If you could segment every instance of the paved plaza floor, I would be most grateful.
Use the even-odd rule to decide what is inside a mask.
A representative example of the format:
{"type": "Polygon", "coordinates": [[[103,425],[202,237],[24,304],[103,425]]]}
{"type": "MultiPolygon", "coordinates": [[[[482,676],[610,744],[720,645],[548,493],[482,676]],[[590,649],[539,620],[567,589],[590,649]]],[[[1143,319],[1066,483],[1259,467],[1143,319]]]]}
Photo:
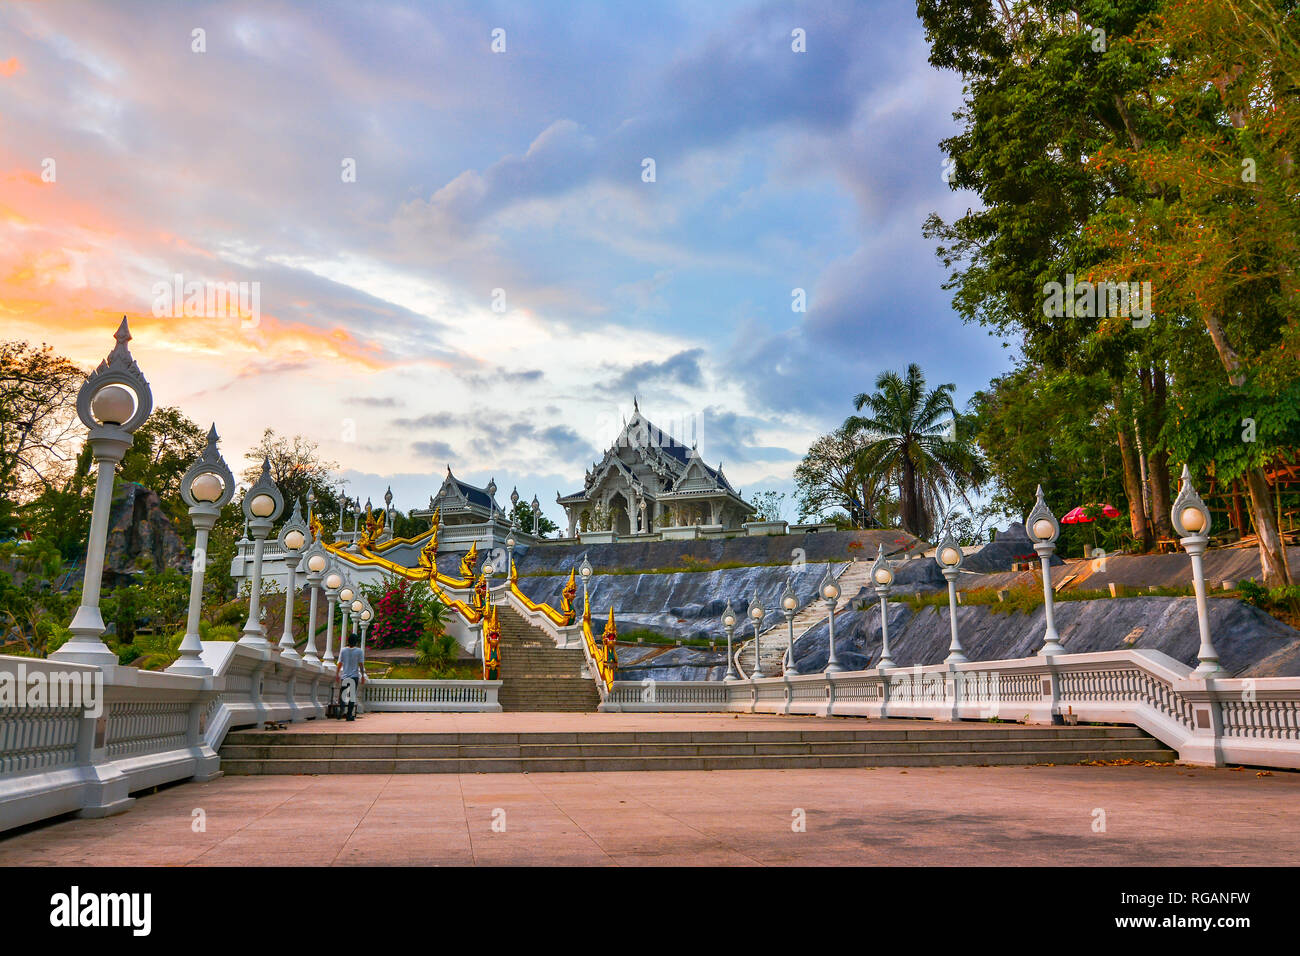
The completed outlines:
{"type": "Polygon", "coordinates": [[[173,786],[140,798],[130,812],[104,820],[62,819],[0,837],[0,865],[670,865],[1295,865],[1300,862],[1300,773],[1132,765],[512,774],[252,776],[173,786]]]}

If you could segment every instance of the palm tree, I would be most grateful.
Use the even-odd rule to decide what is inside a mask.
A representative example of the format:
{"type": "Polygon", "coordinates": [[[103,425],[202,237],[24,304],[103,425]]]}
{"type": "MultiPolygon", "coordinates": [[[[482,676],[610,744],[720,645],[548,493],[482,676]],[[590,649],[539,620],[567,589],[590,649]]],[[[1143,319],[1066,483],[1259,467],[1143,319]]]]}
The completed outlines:
{"type": "Polygon", "coordinates": [[[988,477],[985,466],[952,401],[953,384],[943,384],[928,392],[923,371],[914,363],[909,365],[904,378],[893,372],[883,372],[877,377],[875,394],[861,393],[854,398],[855,408],[867,414],[850,416],[843,425],[847,433],[863,433],[865,440],[858,461],[864,473],[875,473],[898,488],[902,528],[924,540],[933,532],[937,518],[951,498],[959,495],[969,506],[966,490],[977,490],[988,477]]]}

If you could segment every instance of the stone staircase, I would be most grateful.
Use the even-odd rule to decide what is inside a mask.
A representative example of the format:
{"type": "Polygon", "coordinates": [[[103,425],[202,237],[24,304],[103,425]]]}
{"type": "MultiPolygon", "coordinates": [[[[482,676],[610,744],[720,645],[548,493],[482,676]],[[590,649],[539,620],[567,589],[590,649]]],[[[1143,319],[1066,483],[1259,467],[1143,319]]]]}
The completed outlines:
{"type": "MultiPolygon", "coordinates": [[[[783,615],[779,610],[769,612],[767,620],[771,624],[761,634],[762,660],[765,676],[780,676],[784,671],[783,661],[789,645],[789,631],[783,615]]],[[[870,580],[871,563],[855,559],[845,567],[837,579],[842,591],[834,612],[838,614],[849,608],[849,603],[870,580]]],[[[825,620],[827,613],[825,602],[821,597],[815,599],[796,613],[793,622],[796,643],[812,627],[825,620]]],[[[740,644],[736,652],[737,668],[746,679],[753,669],[755,656],[753,637],[740,644]]]]}
{"type": "Polygon", "coordinates": [[[929,726],[918,720],[905,729],[863,726],[820,730],[654,731],[407,733],[327,732],[293,733],[246,730],[229,733],[220,752],[222,770],[227,774],[489,773],[606,771],[765,769],[1076,764],[1097,760],[1173,763],[1177,754],[1138,728],[1123,726],[1028,726],[982,724],[929,726]]]}
{"type": "Polygon", "coordinates": [[[601,700],[593,678],[582,676],[585,658],[582,648],[559,649],[550,636],[527,622],[518,612],[506,605],[498,605],[498,618],[501,630],[500,653],[501,660],[500,677],[503,681],[498,697],[504,712],[596,711],[601,700]]]}

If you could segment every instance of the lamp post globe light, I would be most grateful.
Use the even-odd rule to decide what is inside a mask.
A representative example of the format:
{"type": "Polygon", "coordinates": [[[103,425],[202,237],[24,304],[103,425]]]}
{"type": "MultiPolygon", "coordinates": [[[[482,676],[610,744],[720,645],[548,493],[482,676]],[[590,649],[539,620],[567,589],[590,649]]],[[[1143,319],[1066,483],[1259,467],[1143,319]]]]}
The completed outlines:
{"type": "Polygon", "coordinates": [[[579,573],[583,580],[584,598],[584,604],[588,601],[588,580],[593,573],[593,569],[585,553],[584,554],[583,560],[579,568],[579,573]]]}
{"type": "Polygon", "coordinates": [[[796,673],[794,665],[794,636],[793,621],[798,608],[798,598],[788,577],[786,587],[782,595],[781,607],[788,629],[788,645],[785,669],[791,673],[796,673]]]}
{"type": "Polygon", "coordinates": [[[765,611],[756,592],[754,597],[748,608],[748,613],[753,625],[754,631],[755,665],[751,676],[755,678],[761,678],[766,676],[762,664],[761,657],[760,634],[762,622],[765,615],[765,611]]]}
{"type": "Polygon", "coordinates": [[[301,514],[299,502],[295,500],[292,516],[281,528],[277,541],[284,554],[288,577],[285,600],[283,633],[279,645],[282,657],[295,660],[300,659],[292,629],[294,600],[297,587],[297,573],[304,548],[308,542],[309,527],[301,514]]]}
{"type": "Polygon", "coordinates": [[[238,643],[263,648],[269,647],[260,618],[262,569],[265,542],[275,521],[283,511],[284,503],[283,497],[271,477],[269,459],[264,459],[260,477],[245,493],[242,505],[254,543],[254,563],[250,589],[249,616],[238,643]]]}
{"type": "Polygon", "coordinates": [[[1040,558],[1042,569],[1046,630],[1044,647],[1039,651],[1040,656],[1050,656],[1064,651],[1059,639],[1054,620],[1054,590],[1051,577],[1050,561],[1059,532],[1059,524],[1045,502],[1042,489],[1039,484],[1035,506],[1025,521],[1025,530],[1040,558]]]}
{"type": "Polygon", "coordinates": [[[513,561],[513,551],[517,543],[516,535],[518,531],[517,520],[512,520],[512,524],[505,543],[507,550],[507,577],[509,578],[513,573],[514,568],[513,561]]]}
{"type": "Polygon", "coordinates": [[[736,624],[736,615],[729,600],[722,616],[722,621],[727,640],[727,669],[724,675],[724,681],[730,681],[739,679],[739,675],[735,668],[732,646],[734,629],[736,624]]]}
{"type": "Polygon", "coordinates": [[[319,663],[316,647],[316,632],[318,597],[324,573],[329,565],[328,553],[317,539],[299,556],[300,566],[305,568],[310,598],[306,642],[303,660],[312,663],[319,663]]]}
{"type": "Polygon", "coordinates": [[[540,507],[540,503],[536,495],[535,495],[531,502],[531,507],[533,519],[533,533],[534,537],[539,537],[540,507]]]}
{"type": "Polygon", "coordinates": [[[882,652],[876,667],[881,669],[896,667],[889,649],[887,600],[895,577],[894,573],[883,553],[883,544],[879,544],[878,554],[870,569],[871,578],[880,602],[882,652]]]}
{"type": "Polygon", "coordinates": [[[97,467],[93,509],[87,547],[81,603],[69,627],[72,636],[61,648],[49,655],[51,659],[111,667],[118,663],[118,658],[102,640],[104,628],[99,601],[115,468],[133,443],[133,435],[152,412],[152,395],[149,385],[127,347],[131,336],[125,316],[114,336],[116,344],[109,354],[88,377],[79,390],[76,405],[78,416],[88,430],[88,441],[97,467]]]}
{"type": "Polygon", "coordinates": [[[234,496],[235,484],[233,476],[217,449],[218,437],[214,424],[210,429],[203,453],[182,476],[180,488],[181,497],[189,507],[189,514],[196,532],[186,632],[179,649],[180,657],[166,669],[170,672],[198,676],[209,676],[213,673],[200,659],[202,649],[199,624],[209,533],[214,526],[222,508],[234,496]]]}
{"type": "Polygon", "coordinates": [[[828,661],[825,669],[825,673],[836,673],[845,671],[844,666],[839,662],[834,641],[835,607],[841,592],[840,586],[831,572],[831,567],[828,563],[822,580],[819,585],[819,593],[826,605],[828,612],[828,661]]]}
{"type": "Polygon", "coordinates": [[[338,570],[337,562],[331,558],[323,578],[323,584],[327,600],[327,611],[326,646],[325,655],[321,662],[328,665],[335,662],[333,642],[335,611],[344,582],[343,574],[338,570]]]}
{"type": "Polygon", "coordinates": [[[1206,593],[1202,557],[1208,545],[1208,536],[1211,525],[1211,514],[1192,484],[1188,466],[1184,465],[1180,480],[1180,491],[1172,507],[1171,522],[1180,536],[1180,542],[1191,559],[1197,608],[1200,643],[1198,651],[1198,665],[1192,674],[1199,677],[1222,676],[1224,672],[1210,637],[1206,593]]]}
{"type": "Polygon", "coordinates": [[[944,662],[948,664],[962,663],[968,660],[961,647],[958,635],[957,614],[956,581],[963,558],[962,550],[951,537],[949,532],[945,531],[944,537],[936,548],[935,559],[948,583],[950,614],[951,639],[949,653],[944,662]]]}

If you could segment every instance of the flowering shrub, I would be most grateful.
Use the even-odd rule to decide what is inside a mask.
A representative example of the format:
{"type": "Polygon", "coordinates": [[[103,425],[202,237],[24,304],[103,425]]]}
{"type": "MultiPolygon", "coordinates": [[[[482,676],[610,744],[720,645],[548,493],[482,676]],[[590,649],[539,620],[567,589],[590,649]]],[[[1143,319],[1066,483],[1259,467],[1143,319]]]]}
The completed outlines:
{"type": "Polygon", "coordinates": [[[416,646],[419,638],[427,633],[438,634],[442,632],[440,606],[429,590],[427,584],[402,578],[392,578],[384,581],[367,593],[375,612],[375,618],[370,630],[369,645],[376,648],[416,646]]]}

